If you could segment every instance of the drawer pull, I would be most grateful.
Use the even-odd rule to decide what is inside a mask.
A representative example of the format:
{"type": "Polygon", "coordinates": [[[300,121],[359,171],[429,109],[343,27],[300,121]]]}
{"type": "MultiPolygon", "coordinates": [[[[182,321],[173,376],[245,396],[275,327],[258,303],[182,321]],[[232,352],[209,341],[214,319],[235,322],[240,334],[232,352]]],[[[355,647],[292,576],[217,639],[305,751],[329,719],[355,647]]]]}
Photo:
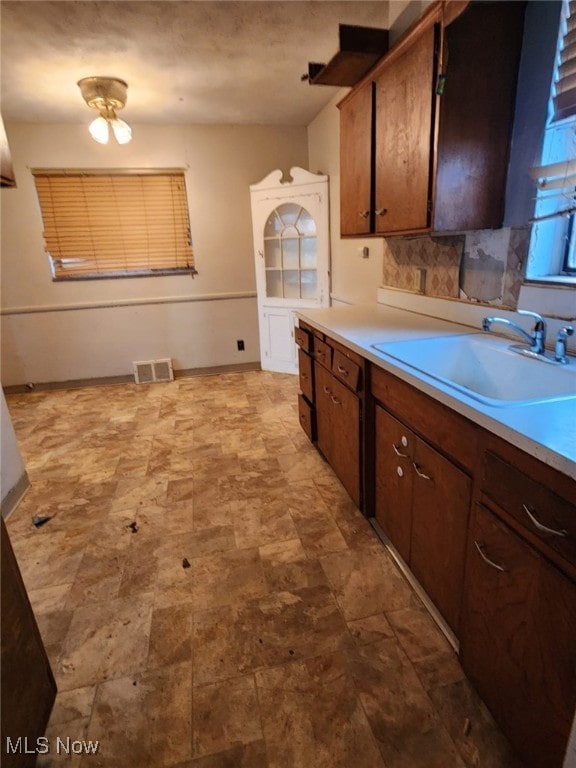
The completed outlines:
{"type": "Polygon", "coordinates": [[[409,455],[402,452],[399,449],[395,444],[392,444],[393,449],[395,453],[398,457],[405,458],[410,458],[409,455]]]}
{"type": "Polygon", "coordinates": [[[331,394],[330,395],[331,399],[334,404],[336,405],[340,405],[342,404],[341,401],[336,398],[331,394]]]}
{"type": "Polygon", "coordinates": [[[544,525],[538,521],[534,515],[532,510],[525,504],[523,504],[523,508],[530,520],[536,528],[539,531],[547,534],[562,537],[567,537],[567,530],[558,530],[552,529],[544,525]]]}
{"type": "Polygon", "coordinates": [[[413,466],[416,473],[420,478],[430,481],[434,480],[433,479],[432,477],[428,475],[421,471],[420,467],[414,462],[413,461],[413,466]]]}
{"type": "Polygon", "coordinates": [[[302,372],[300,372],[300,377],[305,380],[309,379],[308,378],[308,375],[306,373],[302,372]]]}
{"type": "Polygon", "coordinates": [[[479,541],[474,541],[475,546],[480,555],[485,562],[492,567],[497,570],[502,572],[506,572],[506,568],[496,563],[489,558],[487,556],[484,552],[485,545],[478,542],[479,541]]]}
{"type": "Polygon", "coordinates": [[[359,216],[364,219],[368,218],[370,212],[369,210],[365,210],[360,212],[359,211],[359,216]]]}
{"type": "Polygon", "coordinates": [[[323,388],[324,393],[331,397],[332,397],[332,393],[327,386],[324,385],[323,388]]]}
{"type": "Polygon", "coordinates": [[[320,358],[324,358],[325,356],[325,352],[322,350],[316,350],[316,356],[320,358]]]}
{"type": "Polygon", "coordinates": [[[345,375],[343,376],[347,376],[349,375],[349,371],[345,368],[339,364],[337,367],[337,369],[339,373],[345,375]]]}

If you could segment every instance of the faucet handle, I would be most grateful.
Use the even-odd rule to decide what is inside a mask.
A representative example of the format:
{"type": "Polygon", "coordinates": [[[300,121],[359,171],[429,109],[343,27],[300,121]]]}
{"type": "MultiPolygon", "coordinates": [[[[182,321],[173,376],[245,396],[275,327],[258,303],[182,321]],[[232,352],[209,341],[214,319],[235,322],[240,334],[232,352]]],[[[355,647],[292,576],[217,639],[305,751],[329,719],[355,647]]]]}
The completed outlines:
{"type": "Polygon", "coordinates": [[[535,319],[537,323],[541,323],[543,325],[540,327],[544,328],[546,327],[546,323],[543,317],[539,314],[535,312],[527,310],[522,310],[518,309],[517,312],[518,314],[531,317],[535,319]]]}
{"type": "Polygon", "coordinates": [[[567,337],[574,335],[574,328],[571,326],[567,326],[560,329],[557,334],[555,349],[555,360],[562,364],[568,364],[567,349],[567,337]]]}

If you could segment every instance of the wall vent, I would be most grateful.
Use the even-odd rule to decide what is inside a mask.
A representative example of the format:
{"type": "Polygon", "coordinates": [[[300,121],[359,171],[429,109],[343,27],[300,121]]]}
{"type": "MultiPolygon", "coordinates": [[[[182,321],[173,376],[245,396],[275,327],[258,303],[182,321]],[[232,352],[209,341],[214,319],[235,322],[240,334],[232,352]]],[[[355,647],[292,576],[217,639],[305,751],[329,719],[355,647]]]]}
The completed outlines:
{"type": "Polygon", "coordinates": [[[133,363],[135,382],[139,384],[163,381],[172,381],[174,378],[171,358],[148,361],[138,361],[133,363]]]}

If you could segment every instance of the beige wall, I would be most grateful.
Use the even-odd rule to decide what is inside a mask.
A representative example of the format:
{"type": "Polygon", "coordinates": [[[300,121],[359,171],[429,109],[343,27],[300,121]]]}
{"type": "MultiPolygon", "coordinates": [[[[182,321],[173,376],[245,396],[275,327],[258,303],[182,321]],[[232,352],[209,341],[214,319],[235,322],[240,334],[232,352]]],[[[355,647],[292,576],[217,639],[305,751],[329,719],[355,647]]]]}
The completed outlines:
{"type": "Polygon", "coordinates": [[[307,129],[252,126],[134,126],[134,141],[125,147],[99,145],[90,138],[85,125],[26,125],[7,125],[18,188],[1,190],[2,236],[2,372],[4,385],[58,381],[130,374],[132,361],[171,356],[175,369],[182,369],[258,361],[259,353],[249,187],[277,167],[287,171],[293,165],[307,166],[307,129]],[[185,168],[191,225],[198,275],[193,279],[188,276],[53,283],[44,248],[40,213],[30,168],[52,168],[185,168]],[[245,340],[246,352],[237,352],[236,339],[245,340]]]}

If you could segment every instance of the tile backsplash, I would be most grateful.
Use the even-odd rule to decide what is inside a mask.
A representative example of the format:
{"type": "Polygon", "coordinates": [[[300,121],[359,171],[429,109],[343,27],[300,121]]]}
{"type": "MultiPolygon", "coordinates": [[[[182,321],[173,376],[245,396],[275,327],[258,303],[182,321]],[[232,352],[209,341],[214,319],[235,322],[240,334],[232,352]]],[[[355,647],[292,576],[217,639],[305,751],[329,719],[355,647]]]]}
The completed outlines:
{"type": "Polygon", "coordinates": [[[479,230],[451,236],[433,236],[429,235],[389,237],[384,240],[383,277],[382,286],[417,292],[430,296],[458,299],[463,301],[516,308],[528,252],[530,228],[503,228],[496,230],[479,230]]]}

